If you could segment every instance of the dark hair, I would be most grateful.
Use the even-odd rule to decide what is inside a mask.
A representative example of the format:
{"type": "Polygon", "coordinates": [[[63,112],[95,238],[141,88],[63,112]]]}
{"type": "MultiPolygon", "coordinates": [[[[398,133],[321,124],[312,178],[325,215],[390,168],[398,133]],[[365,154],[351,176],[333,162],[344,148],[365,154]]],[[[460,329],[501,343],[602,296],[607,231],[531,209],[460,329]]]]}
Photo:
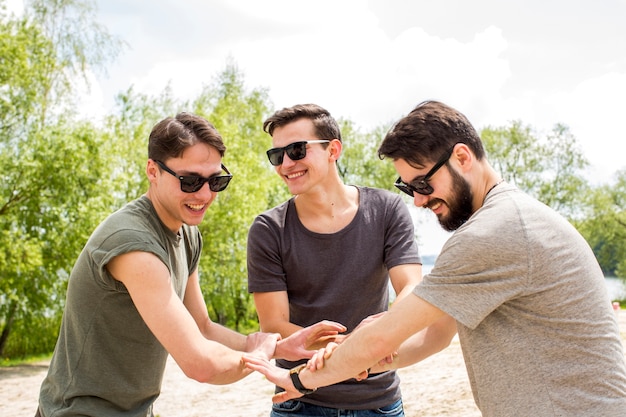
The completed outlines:
{"type": "Polygon", "coordinates": [[[387,157],[397,160],[401,158],[411,165],[422,166],[429,162],[436,160],[457,143],[465,143],[480,161],[485,155],[484,147],[478,134],[465,116],[456,110],[442,103],[435,101],[424,101],[416,106],[408,115],[398,121],[386,135],[378,150],[379,159],[387,157]]]}
{"type": "Polygon", "coordinates": [[[154,126],[149,136],[148,157],[153,160],[167,161],[167,159],[181,156],[185,149],[198,143],[204,143],[216,149],[223,158],[226,149],[221,136],[214,126],[204,118],[190,113],[183,112],[176,115],[175,118],[169,117],[162,120],[154,126]]]}
{"type": "Polygon", "coordinates": [[[316,137],[320,139],[335,139],[342,140],[340,130],[336,121],[326,109],[314,104],[300,104],[277,111],[263,122],[263,130],[272,136],[275,128],[284,126],[300,119],[310,119],[313,123],[316,137]]]}

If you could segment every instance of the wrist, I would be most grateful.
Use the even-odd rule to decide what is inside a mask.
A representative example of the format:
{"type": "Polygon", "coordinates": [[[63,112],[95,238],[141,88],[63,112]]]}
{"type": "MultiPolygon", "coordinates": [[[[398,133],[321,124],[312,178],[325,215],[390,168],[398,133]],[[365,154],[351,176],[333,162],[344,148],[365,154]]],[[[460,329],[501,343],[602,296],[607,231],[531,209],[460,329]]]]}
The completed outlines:
{"type": "Polygon", "coordinates": [[[282,339],[278,339],[280,340],[277,340],[275,346],[272,358],[269,359],[276,359],[280,358],[281,359],[285,359],[283,358],[285,357],[280,355],[282,343],[282,339]]]}
{"type": "Polygon", "coordinates": [[[316,391],[317,388],[306,388],[303,384],[300,378],[300,373],[306,368],[306,363],[293,368],[289,372],[289,374],[293,384],[297,391],[304,395],[310,394],[316,391]]]}

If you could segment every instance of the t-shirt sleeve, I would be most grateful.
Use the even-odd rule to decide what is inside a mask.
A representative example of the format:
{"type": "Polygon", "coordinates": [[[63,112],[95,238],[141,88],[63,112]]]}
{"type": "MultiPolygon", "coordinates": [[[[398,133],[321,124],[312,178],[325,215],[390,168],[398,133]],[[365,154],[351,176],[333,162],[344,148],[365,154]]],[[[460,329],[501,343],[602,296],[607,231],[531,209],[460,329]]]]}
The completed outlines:
{"type": "Polygon", "coordinates": [[[387,212],[385,217],[386,225],[384,233],[385,244],[384,248],[385,256],[385,263],[388,270],[398,265],[414,263],[422,263],[418,250],[413,221],[407,206],[399,196],[389,193],[389,197],[390,201],[386,204],[387,212]]]}
{"type": "Polygon", "coordinates": [[[267,215],[259,215],[254,221],[248,232],[247,253],[248,289],[249,293],[260,292],[286,291],[287,288],[285,274],[282,264],[282,260],[280,252],[279,228],[274,219],[267,215]]]}
{"type": "Polygon", "coordinates": [[[115,257],[127,253],[135,251],[150,252],[157,256],[166,266],[170,264],[167,253],[164,248],[152,240],[145,238],[145,234],[131,229],[121,229],[106,239],[97,247],[92,248],[88,246],[89,253],[91,260],[97,266],[98,276],[101,284],[105,286],[110,286],[118,290],[123,288],[123,284],[112,278],[106,269],[106,265],[115,257]]]}
{"type": "Polygon", "coordinates": [[[413,290],[415,294],[453,317],[465,326],[473,329],[477,327],[483,319],[503,303],[524,293],[527,288],[529,280],[530,262],[524,230],[518,217],[513,214],[505,217],[500,213],[490,213],[486,211],[471,219],[451,236],[444,246],[431,273],[425,276],[422,283],[413,290]],[[501,227],[502,222],[506,222],[506,227],[501,227]]]}

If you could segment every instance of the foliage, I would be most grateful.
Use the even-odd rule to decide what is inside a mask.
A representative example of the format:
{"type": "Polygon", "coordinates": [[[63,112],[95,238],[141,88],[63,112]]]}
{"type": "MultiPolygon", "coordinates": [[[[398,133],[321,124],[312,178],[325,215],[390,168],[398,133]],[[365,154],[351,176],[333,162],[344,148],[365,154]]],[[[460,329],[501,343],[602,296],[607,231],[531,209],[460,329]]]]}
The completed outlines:
{"type": "Polygon", "coordinates": [[[577,223],[577,227],[592,247],[600,263],[605,274],[615,276],[626,277],[626,170],[620,170],[616,175],[614,184],[600,186],[585,196],[587,210],[583,220],[577,223]]]}
{"type": "Polygon", "coordinates": [[[523,125],[521,121],[514,121],[508,126],[495,128],[491,127],[484,128],[481,132],[481,137],[491,163],[507,182],[514,184],[556,210],[569,219],[579,218],[582,212],[580,205],[580,195],[587,193],[589,186],[583,175],[585,169],[589,164],[579,148],[577,141],[566,126],[558,123],[545,138],[538,138],[531,128],[523,125]]]}
{"type": "MultiPolygon", "coordinates": [[[[23,18],[3,15],[0,8],[0,211],[0,354],[20,356],[52,350],[64,304],[66,284],[72,265],[90,234],[103,217],[144,193],[148,186],[145,171],[148,137],[153,125],[164,117],[186,110],[204,116],[218,128],[228,148],[223,162],[234,175],[229,188],[220,193],[200,227],[205,242],[200,267],[201,283],[210,316],[216,321],[244,332],[258,328],[255,310],[247,288],[246,256],[247,232],[255,216],[291,197],[264,155],[272,140],[262,130],[262,121],[273,111],[267,90],[261,88],[245,89],[243,76],[232,62],[191,101],[176,100],[169,86],[156,97],[136,93],[132,86],[117,96],[117,109],[99,125],[78,119],[72,108],[89,72],[99,68],[116,55],[121,45],[93,20],[93,2],[76,0],[33,0],[23,18]]],[[[626,171],[618,172],[616,183],[591,189],[582,175],[587,163],[567,126],[556,125],[546,137],[538,137],[531,127],[516,121],[504,127],[487,127],[481,132],[491,163],[506,179],[556,209],[573,222],[590,243],[605,272],[626,276],[626,171]]],[[[339,119],[345,148],[338,164],[344,183],[392,189],[396,174],[390,161],[379,161],[376,150],[389,126],[382,125],[368,132],[359,131],[350,120],[339,119]]]]}
{"type": "Polygon", "coordinates": [[[200,226],[204,239],[204,248],[201,260],[202,289],[210,314],[214,320],[240,330],[258,326],[254,307],[247,289],[246,254],[247,232],[255,216],[288,197],[280,180],[273,172],[264,156],[270,139],[262,130],[262,123],[272,107],[265,90],[261,89],[245,90],[242,76],[231,62],[210,87],[206,86],[194,103],[194,112],[204,116],[213,123],[222,136],[227,147],[224,163],[234,175],[229,188],[220,194],[206,215],[206,219],[200,226]]]}
{"type": "Polygon", "coordinates": [[[389,126],[381,126],[374,129],[371,132],[363,133],[357,129],[351,121],[340,119],[339,122],[342,133],[343,151],[342,156],[338,162],[340,174],[345,183],[394,190],[393,183],[397,176],[392,164],[386,161],[383,164],[378,157],[377,150],[385,135],[389,126]]]}
{"type": "Polygon", "coordinates": [[[46,337],[37,333],[35,328],[27,329],[23,324],[48,319],[57,327],[63,304],[65,284],[72,263],[100,216],[109,205],[109,197],[100,190],[107,188],[108,177],[106,155],[100,152],[103,138],[91,123],[72,120],[71,103],[72,76],[84,72],[87,64],[99,64],[103,47],[94,59],[74,49],[75,57],[70,53],[77,45],[86,49],[96,49],[101,43],[92,45],[89,33],[99,34],[89,23],[88,4],[75,1],[33,1],[23,18],[2,16],[0,23],[0,148],[0,219],[0,250],[2,257],[0,264],[0,355],[4,350],[13,329],[21,329],[20,340],[31,349],[52,349],[46,337]],[[85,28],[90,30],[76,32],[68,29],[68,23],[76,29],[85,28]],[[72,11],[80,14],[74,18],[72,11]]]}

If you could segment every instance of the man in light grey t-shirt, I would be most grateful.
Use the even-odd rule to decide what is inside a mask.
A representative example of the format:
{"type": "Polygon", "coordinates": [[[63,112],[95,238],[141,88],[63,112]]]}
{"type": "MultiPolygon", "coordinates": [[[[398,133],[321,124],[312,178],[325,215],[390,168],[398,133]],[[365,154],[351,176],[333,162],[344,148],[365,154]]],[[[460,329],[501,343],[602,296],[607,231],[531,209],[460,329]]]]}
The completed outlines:
{"type": "Polygon", "coordinates": [[[322,369],[301,371],[296,378],[271,367],[269,361],[247,358],[250,367],[267,375],[269,379],[288,390],[274,400],[280,401],[300,395],[296,388],[313,389],[345,379],[371,367],[371,371],[406,366],[419,360],[426,347],[418,332],[442,317],[450,316],[456,319],[459,337],[476,404],[485,417],[522,416],[623,416],[626,412],[626,366],[618,328],[599,266],[589,246],[573,226],[551,209],[503,181],[487,161],[480,138],[465,116],[444,104],[430,101],[421,104],[392,128],[379,148],[379,155],[392,159],[399,176],[395,186],[413,198],[416,206],[433,210],[443,228],[455,232],[446,243],[432,271],[413,291],[413,296],[401,300],[383,317],[355,332],[334,351],[322,369]],[[377,361],[394,351],[398,345],[398,354],[391,365],[376,365],[377,361]]]}

